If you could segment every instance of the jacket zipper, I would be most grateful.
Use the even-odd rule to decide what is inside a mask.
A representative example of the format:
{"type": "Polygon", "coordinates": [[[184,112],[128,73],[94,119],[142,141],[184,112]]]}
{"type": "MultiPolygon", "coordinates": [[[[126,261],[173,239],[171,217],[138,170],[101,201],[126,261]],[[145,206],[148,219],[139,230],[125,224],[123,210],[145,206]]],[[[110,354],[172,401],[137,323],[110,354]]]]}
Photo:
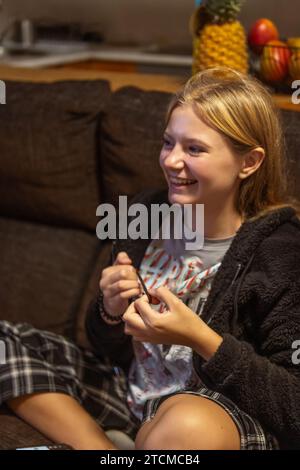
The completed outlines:
{"type": "Polygon", "coordinates": [[[242,265],[241,263],[238,263],[238,266],[233,279],[230,285],[230,287],[235,283],[241,269],[242,265]]]}

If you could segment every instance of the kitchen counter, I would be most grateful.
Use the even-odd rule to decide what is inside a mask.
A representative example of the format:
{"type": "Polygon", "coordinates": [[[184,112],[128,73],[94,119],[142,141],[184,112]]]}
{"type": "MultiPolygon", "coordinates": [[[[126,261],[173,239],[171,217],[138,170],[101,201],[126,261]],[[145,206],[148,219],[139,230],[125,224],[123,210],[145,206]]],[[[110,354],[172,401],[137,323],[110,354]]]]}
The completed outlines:
{"type": "Polygon", "coordinates": [[[27,68],[42,68],[70,64],[78,62],[91,61],[132,62],[131,63],[146,65],[168,66],[182,68],[191,68],[192,62],[192,56],[187,54],[186,55],[173,53],[161,53],[160,50],[152,46],[144,47],[125,47],[100,44],[76,43],[66,43],[39,41],[29,50],[19,50],[9,54],[4,54],[0,59],[0,64],[3,65],[27,68]]]}
{"type": "Polygon", "coordinates": [[[173,75],[148,74],[94,70],[90,70],[86,68],[80,69],[75,69],[67,66],[58,68],[31,68],[13,67],[0,64],[0,80],[6,81],[7,80],[50,83],[65,80],[92,80],[103,79],[109,81],[113,92],[124,86],[135,86],[147,90],[153,90],[169,92],[175,92],[186,82],[185,77],[173,75]]]}

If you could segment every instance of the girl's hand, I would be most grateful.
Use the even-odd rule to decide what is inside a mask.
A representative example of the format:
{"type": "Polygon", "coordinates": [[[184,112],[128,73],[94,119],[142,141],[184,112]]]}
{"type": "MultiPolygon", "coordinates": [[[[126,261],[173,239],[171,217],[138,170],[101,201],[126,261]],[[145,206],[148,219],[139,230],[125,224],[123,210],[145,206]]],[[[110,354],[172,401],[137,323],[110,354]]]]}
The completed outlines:
{"type": "Polygon", "coordinates": [[[135,268],[132,265],[132,261],[129,257],[126,252],[119,252],[113,266],[103,269],[99,285],[103,293],[103,299],[105,310],[111,315],[116,317],[124,313],[128,306],[128,299],[134,296],[140,295],[141,291],[140,284],[139,284],[135,268]]]}
{"type": "Polygon", "coordinates": [[[150,292],[166,304],[167,308],[162,314],[151,308],[147,296],[145,295],[130,304],[123,317],[125,324],[125,333],[133,336],[135,340],[146,342],[169,345],[176,344],[193,347],[196,335],[194,331],[199,331],[205,323],[166,287],[162,287],[150,292]]]}
{"type": "Polygon", "coordinates": [[[165,287],[160,287],[153,292],[149,292],[166,304],[167,308],[163,313],[159,313],[151,308],[146,295],[131,303],[123,316],[123,320],[125,323],[125,333],[133,336],[135,340],[149,343],[171,345],[175,344],[187,346],[191,348],[206,360],[209,360],[215,353],[222,343],[223,339],[220,335],[213,330],[195,313],[173,294],[170,290],[165,287]]]}

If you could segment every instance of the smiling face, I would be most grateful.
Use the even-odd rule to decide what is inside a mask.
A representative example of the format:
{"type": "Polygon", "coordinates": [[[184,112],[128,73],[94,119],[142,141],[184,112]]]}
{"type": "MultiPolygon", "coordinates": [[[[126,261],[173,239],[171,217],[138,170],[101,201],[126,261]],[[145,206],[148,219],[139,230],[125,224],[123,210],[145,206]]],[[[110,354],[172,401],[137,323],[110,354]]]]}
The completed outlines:
{"type": "Polygon", "coordinates": [[[225,139],[221,134],[205,124],[195,113],[191,105],[177,106],[173,111],[164,134],[164,141],[160,156],[160,163],[169,186],[169,203],[189,204],[202,203],[212,209],[219,206],[234,205],[234,197],[240,182],[239,174],[243,164],[243,159],[234,153],[225,139]]]}

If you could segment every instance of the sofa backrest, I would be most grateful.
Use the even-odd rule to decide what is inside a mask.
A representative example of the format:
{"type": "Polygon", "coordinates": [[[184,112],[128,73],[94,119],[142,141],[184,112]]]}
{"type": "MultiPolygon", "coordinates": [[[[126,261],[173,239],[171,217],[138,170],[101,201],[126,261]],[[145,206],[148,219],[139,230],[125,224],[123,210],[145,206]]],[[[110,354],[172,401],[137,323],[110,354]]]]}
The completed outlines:
{"type": "Polygon", "coordinates": [[[96,81],[70,81],[47,84],[39,83],[6,82],[7,104],[0,107],[0,213],[5,216],[36,222],[94,230],[96,222],[95,208],[100,202],[98,142],[99,127],[102,113],[110,97],[109,82],[98,80],[96,81]]]}
{"type": "Polygon", "coordinates": [[[159,164],[159,157],[164,129],[166,112],[172,94],[164,92],[142,90],[136,87],[124,87],[114,92],[102,119],[100,144],[101,148],[101,186],[103,190],[103,200],[118,205],[118,195],[125,195],[131,198],[140,191],[153,188],[162,189],[166,187],[166,182],[159,164]]]}

